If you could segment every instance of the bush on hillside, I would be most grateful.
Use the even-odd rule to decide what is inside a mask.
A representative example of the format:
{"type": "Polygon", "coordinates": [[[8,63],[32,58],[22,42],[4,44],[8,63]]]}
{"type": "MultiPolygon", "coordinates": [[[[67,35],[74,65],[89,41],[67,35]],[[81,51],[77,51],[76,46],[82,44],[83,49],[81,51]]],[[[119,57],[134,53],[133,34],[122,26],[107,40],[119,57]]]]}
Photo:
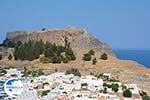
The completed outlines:
{"type": "Polygon", "coordinates": [[[11,40],[7,38],[3,41],[2,46],[5,47],[11,48],[15,47],[15,42],[11,41],[11,40]]]}
{"type": "Polygon", "coordinates": [[[97,61],[95,57],[92,61],[92,63],[94,66],[97,62],[97,61]]]}
{"type": "Polygon", "coordinates": [[[117,84],[113,84],[111,85],[112,91],[117,92],[118,92],[119,88],[119,85],[117,84]]]}
{"type": "Polygon", "coordinates": [[[71,69],[70,69],[66,71],[66,75],[69,74],[74,74],[75,76],[79,76],[80,78],[81,74],[78,69],[74,68],[73,68],[71,69]]]}
{"type": "Polygon", "coordinates": [[[10,60],[14,57],[10,54],[9,53],[8,60],[10,60]]]}
{"type": "Polygon", "coordinates": [[[29,41],[22,44],[18,45],[15,46],[14,56],[15,60],[19,60],[17,59],[23,60],[27,60],[31,61],[35,59],[39,58],[40,54],[43,53],[44,49],[44,46],[42,41],[36,41],[36,42],[29,40],[29,41]]]}
{"type": "Polygon", "coordinates": [[[2,60],[2,55],[0,53],[0,60],[2,60]]]}
{"type": "Polygon", "coordinates": [[[51,63],[52,61],[52,60],[46,57],[41,57],[40,60],[41,63],[51,63]]]}
{"type": "Polygon", "coordinates": [[[90,50],[88,53],[91,55],[94,55],[95,53],[95,51],[94,50],[90,50]]]}
{"type": "Polygon", "coordinates": [[[85,61],[90,61],[91,59],[91,55],[88,53],[84,54],[84,55],[82,59],[85,61]]]}
{"type": "Polygon", "coordinates": [[[70,61],[66,58],[62,58],[63,63],[68,63],[70,61]]]}
{"type": "Polygon", "coordinates": [[[108,57],[106,53],[103,53],[100,58],[103,60],[107,60],[108,58],[108,57]]]}
{"type": "Polygon", "coordinates": [[[61,57],[59,56],[54,56],[52,59],[52,63],[61,63],[61,57]]]}
{"type": "Polygon", "coordinates": [[[130,89],[127,89],[123,91],[123,96],[126,97],[132,97],[132,91],[131,93],[130,89]]]}

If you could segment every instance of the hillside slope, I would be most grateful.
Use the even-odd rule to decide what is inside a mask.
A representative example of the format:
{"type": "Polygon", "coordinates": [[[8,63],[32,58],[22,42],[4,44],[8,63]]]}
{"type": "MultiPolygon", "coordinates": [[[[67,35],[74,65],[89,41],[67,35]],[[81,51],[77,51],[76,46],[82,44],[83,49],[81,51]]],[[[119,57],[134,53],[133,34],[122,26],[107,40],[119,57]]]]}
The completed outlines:
{"type": "Polygon", "coordinates": [[[63,29],[44,29],[40,31],[29,32],[21,31],[12,32],[8,32],[6,38],[15,42],[20,41],[24,42],[30,40],[35,40],[35,41],[39,40],[43,40],[45,42],[49,42],[61,45],[64,45],[66,38],[70,43],[70,44],[74,51],[87,51],[91,49],[93,49],[97,51],[102,53],[105,52],[109,54],[109,55],[113,55],[112,51],[108,44],[104,43],[100,41],[95,37],[93,36],[85,30],[84,29],[74,28],[67,28],[63,29]]]}
{"type": "MultiPolygon", "coordinates": [[[[43,40],[44,42],[48,41],[52,43],[55,43],[60,45],[64,45],[66,39],[71,43],[71,47],[75,53],[76,57],[76,60],[68,62],[68,63],[55,64],[51,63],[41,63],[39,59],[38,59],[31,61],[27,61],[13,60],[8,60],[6,56],[6,58],[0,61],[0,66],[3,67],[8,67],[12,66],[17,68],[23,70],[24,67],[28,67],[30,69],[37,69],[41,68],[43,69],[45,73],[53,73],[56,69],[59,71],[65,71],[70,68],[78,68],[81,72],[83,75],[92,73],[96,74],[97,73],[104,73],[106,72],[111,73],[114,78],[119,80],[124,83],[133,83],[137,84],[140,88],[146,91],[150,94],[150,86],[149,88],[150,80],[150,69],[144,67],[132,61],[130,61],[120,60],[115,57],[111,49],[107,44],[100,41],[96,38],[84,30],[82,29],[71,28],[68,28],[64,29],[45,29],[41,31],[31,32],[18,31],[14,32],[10,32],[8,33],[6,38],[7,38],[15,42],[20,41],[25,42],[29,40],[43,40]],[[93,66],[92,61],[83,61],[82,58],[85,53],[93,48],[96,51],[94,56],[92,56],[92,59],[95,58],[97,59],[97,63],[93,66]],[[103,60],[99,59],[102,52],[103,54],[104,52],[108,54],[108,60],[103,60]]],[[[8,49],[7,48],[0,50],[4,53],[11,52],[12,54],[13,49],[14,48],[8,49]]]]}

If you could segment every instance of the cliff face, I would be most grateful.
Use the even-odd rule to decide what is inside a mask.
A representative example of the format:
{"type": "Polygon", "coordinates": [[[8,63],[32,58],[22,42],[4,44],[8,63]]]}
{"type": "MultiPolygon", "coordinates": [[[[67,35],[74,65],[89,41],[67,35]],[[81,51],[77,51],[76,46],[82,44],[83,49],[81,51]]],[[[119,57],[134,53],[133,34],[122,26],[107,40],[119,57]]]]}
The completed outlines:
{"type": "Polygon", "coordinates": [[[82,29],[72,28],[66,28],[64,29],[47,29],[42,31],[30,32],[21,31],[11,32],[7,33],[7,38],[15,42],[20,41],[24,42],[30,40],[43,40],[44,42],[48,41],[52,43],[61,44],[59,45],[64,45],[65,39],[67,39],[70,43],[71,47],[75,50],[88,50],[93,49],[102,53],[105,52],[111,55],[113,55],[111,48],[108,45],[108,44],[101,42],[96,38],[90,34],[86,31],[82,29]]]}

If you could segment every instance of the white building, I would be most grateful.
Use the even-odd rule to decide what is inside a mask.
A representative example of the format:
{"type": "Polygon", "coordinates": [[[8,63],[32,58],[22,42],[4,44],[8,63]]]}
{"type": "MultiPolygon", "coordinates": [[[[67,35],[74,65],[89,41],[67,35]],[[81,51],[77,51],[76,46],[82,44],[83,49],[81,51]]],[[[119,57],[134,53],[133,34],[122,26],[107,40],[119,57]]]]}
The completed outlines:
{"type": "Polygon", "coordinates": [[[81,84],[86,83],[87,83],[88,87],[89,90],[94,91],[102,90],[103,88],[103,80],[102,79],[98,79],[95,77],[91,75],[87,76],[82,76],[80,80],[80,82],[81,84]]]}
{"type": "Polygon", "coordinates": [[[103,73],[103,76],[109,78],[107,79],[111,79],[111,74],[109,73],[103,73]]]}
{"type": "Polygon", "coordinates": [[[21,77],[22,76],[21,71],[18,70],[14,68],[11,68],[7,70],[7,74],[5,74],[5,76],[10,77],[10,76],[14,76],[21,77]]]}

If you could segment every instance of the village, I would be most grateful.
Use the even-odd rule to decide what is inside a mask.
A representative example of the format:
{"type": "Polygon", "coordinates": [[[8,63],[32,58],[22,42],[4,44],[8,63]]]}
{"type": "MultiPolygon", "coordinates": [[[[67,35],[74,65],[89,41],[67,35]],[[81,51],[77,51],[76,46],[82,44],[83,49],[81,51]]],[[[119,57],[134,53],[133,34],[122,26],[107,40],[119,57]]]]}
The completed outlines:
{"type": "Polygon", "coordinates": [[[101,73],[96,75],[92,75],[82,76],[79,71],[79,70],[73,68],[64,72],[57,72],[57,71],[53,73],[48,75],[44,75],[43,73],[37,76],[33,74],[32,75],[24,76],[24,74],[20,71],[15,68],[11,68],[9,69],[1,69],[0,80],[0,100],[142,100],[142,96],[139,94],[143,91],[139,88],[138,88],[136,84],[132,83],[124,84],[122,83],[118,80],[112,79],[112,77],[110,73],[101,73]],[[15,97],[11,97],[5,93],[4,88],[3,90],[3,85],[8,78],[17,78],[21,80],[23,84],[23,91],[20,96],[15,97]]]}

